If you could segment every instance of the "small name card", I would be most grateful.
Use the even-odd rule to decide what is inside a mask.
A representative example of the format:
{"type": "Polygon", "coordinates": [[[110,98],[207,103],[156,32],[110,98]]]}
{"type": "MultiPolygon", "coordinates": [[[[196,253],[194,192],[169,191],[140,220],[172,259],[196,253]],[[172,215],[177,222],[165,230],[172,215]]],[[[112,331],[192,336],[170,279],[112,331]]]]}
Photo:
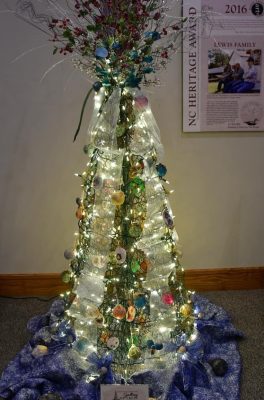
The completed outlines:
{"type": "Polygon", "coordinates": [[[149,398],[149,389],[148,385],[101,385],[101,400],[148,400],[149,398]]]}

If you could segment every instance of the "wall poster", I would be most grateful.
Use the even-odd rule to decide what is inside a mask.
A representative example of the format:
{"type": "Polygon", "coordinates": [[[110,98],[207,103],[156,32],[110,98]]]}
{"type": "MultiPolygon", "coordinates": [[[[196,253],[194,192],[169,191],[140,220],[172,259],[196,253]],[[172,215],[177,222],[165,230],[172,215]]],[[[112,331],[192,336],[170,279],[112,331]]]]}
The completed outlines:
{"type": "Polygon", "coordinates": [[[184,39],[183,45],[183,132],[224,131],[264,131],[264,0],[183,0],[183,15],[189,18],[188,33],[184,39]]]}

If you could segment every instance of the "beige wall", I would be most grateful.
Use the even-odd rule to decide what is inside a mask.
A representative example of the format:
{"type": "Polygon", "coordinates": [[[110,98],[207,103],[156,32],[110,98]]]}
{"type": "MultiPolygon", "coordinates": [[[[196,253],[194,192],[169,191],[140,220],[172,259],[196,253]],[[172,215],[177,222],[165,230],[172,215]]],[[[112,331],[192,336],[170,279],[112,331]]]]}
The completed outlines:
{"type": "MultiPolygon", "coordinates": [[[[82,171],[86,160],[81,150],[85,140],[85,128],[76,144],[71,143],[82,103],[89,84],[84,76],[73,69],[69,62],[61,64],[41,83],[41,76],[58,58],[52,56],[49,46],[29,54],[14,63],[10,62],[22,52],[45,43],[45,38],[39,32],[10,16],[1,14],[0,35],[6,38],[1,44],[1,84],[0,111],[1,125],[0,148],[0,184],[1,192],[0,241],[1,273],[56,272],[63,270],[67,264],[63,257],[64,249],[71,246],[76,225],[75,210],[75,197],[79,195],[79,180],[72,175],[77,171],[82,171]]],[[[181,55],[176,59],[162,76],[162,87],[153,89],[151,96],[153,109],[162,133],[166,156],[164,161],[168,167],[171,186],[176,191],[170,198],[175,215],[176,226],[182,242],[184,254],[183,264],[188,268],[211,268],[229,266],[264,265],[264,187],[263,183],[264,159],[264,138],[262,134],[216,134],[183,134],[181,130],[182,122],[182,108],[181,55]]]]}

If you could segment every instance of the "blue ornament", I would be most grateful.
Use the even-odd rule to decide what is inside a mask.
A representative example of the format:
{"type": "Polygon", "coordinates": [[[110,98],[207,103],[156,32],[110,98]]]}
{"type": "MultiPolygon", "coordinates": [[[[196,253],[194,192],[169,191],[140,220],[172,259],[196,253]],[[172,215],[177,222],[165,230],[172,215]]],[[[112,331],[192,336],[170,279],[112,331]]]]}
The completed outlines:
{"type": "Polygon", "coordinates": [[[146,296],[141,296],[137,298],[134,301],[135,306],[138,308],[142,308],[146,305],[147,301],[145,297],[146,296]]]}
{"type": "Polygon", "coordinates": [[[145,57],[144,57],[143,61],[148,62],[146,63],[151,63],[153,61],[153,57],[151,56],[147,56],[145,57]]]}
{"type": "Polygon", "coordinates": [[[81,353],[85,351],[86,350],[89,343],[87,339],[83,338],[82,338],[78,340],[75,345],[76,349],[81,353]]]}
{"type": "Polygon", "coordinates": [[[126,87],[131,87],[133,88],[138,87],[142,79],[142,78],[137,77],[133,74],[132,74],[126,79],[125,84],[126,87]]]}
{"type": "Polygon", "coordinates": [[[152,73],[154,71],[152,67],[146,67],[143,69],[143,73],[145,74],[152,73]]]}
{"type": "Polygon", "coordinates": [[[101,58],[106,58],[108,55],[108,50],[106,48],[102,47],[97,47],[95,53],[96,57],[101,58]]]}
{"type": "Polygon", "coordinates": [[[155,41],[160,39],[161,37],[160,33],[156,31],[152,32],[152,39],[155,41]]]}
{"type": "Polygon", "coordinates": [[[153,32],[147,32],[145,33],[145,37],[148,39],[152,39],[154,41],[159,40],[161,37],[160,33],[156,31],[151,31],[153,32]]]}
{"type": "Polygon", "coordinates": [[[101,89],[102,85],[103,84],[99,81],[96,81],[93,85],[93,90],[94,88],[95,92],[97,92],[101,89]]]}
{"type": "Polygon", "coordinates": [[[162,350],[163,348],[163,344],[160,343],[158,344],[159,343],[155,344],[155,349],[158,350],[162,350]]]}
{"type": "Polygon", "coordinates": [[[136,60],[138,57],[138,52],[134,50],[129,53],[131,60],[136,60]]]}
{"type": "Polygon", "coordinates": [[[146,345],[147,343],[147,348],[151,349],[152,347],[153,345],[154,347],[154,341],[150,339],[148,341],[147,339],[146,345]]]}
{"type": "Polygon", "coordinates": [[[161,178],[165,176],[167,172],[167,169],[165,165],[164,167],[164,165],[160,163],[161,164],[156,165],[156,169],[158,173],[159,177],[161,177],[161,178]]]}
{"type": "Polygon", "coordinates": [[[113,42],[112,49],[115,50],[120,50],[122,47],[120,43],[116,42],[114,44],[113,42]]]}

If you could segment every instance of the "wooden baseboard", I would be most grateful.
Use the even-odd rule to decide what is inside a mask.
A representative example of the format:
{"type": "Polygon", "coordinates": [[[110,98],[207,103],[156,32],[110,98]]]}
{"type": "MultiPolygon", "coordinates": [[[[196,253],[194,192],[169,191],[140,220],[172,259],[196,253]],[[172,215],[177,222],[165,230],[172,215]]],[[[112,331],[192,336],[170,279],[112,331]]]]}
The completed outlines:
{"type": "MultiPolygon", "coordinates": [[[[244,267],[242,268],[229,268],[207,269],[189,269],[185,271],[185,283],[187,288],[197,291],[239,290],[243,290],[264,289],[264,267],[244,267]]],[[[69,289],[67,285],[62,283],[60,278],[60,274],[56,273],[50,273],[46,274],[0,274],[0,296],[13,297],[22,297],[27,296],[31,297],[38,296],[52,297],[64,292],[69,289]]]]}

